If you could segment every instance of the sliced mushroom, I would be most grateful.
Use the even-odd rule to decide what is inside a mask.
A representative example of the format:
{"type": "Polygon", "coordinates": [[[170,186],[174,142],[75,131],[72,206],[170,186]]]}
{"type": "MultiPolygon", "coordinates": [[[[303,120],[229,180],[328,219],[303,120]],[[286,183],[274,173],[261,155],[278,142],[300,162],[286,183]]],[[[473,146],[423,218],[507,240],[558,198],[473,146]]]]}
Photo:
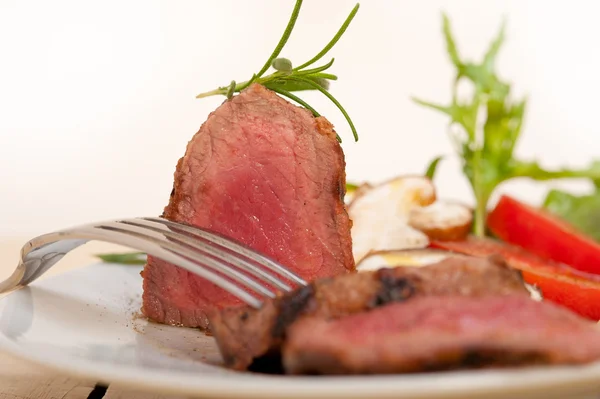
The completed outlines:
{"type": "Polygon", "coordinates": [[[424,266],[438,262],[453,254],[446,251],[434,249],[410,249],[406,250],[379,251],[370,253],[361,260],[357,265],[357,271],[371,271],[386,267],[417,267],[424,266]]]}
{"type": "Polygon", "coordinates": [[[359,197],[363,192],[367,191],[373,187],[370,184],[365,182],[365,183],[360,184],[359,186],[352,190],[347,189],[346,194],[344,200],[347,205],[351,204],[354,198],[359,197]]]}
{"type": "Polygon", "coordinates": [[[348,208],[349,215],[353,222],[352,233],[354,258],[357,263],[371,251],[395,250],[426,247],[429,243],[428,237],[422,232],[410,226],[408,222],[411,212],[415,209],[432,204],[435,200],[435,188],[430,179],[422,176],[402,176],[379,185],[365,188],[356,193],[348,208]]]}
{"type": "Polygon", "coordinates": [[[426,207],[417,207],[411,210],[409,217],[408,224],[412,227],[423,232],[432,240],[451,241],[464,239],[469,233],[471,229],[473,218],[471,209],[464,205],[455,202],[438,201],[426,207]]]}

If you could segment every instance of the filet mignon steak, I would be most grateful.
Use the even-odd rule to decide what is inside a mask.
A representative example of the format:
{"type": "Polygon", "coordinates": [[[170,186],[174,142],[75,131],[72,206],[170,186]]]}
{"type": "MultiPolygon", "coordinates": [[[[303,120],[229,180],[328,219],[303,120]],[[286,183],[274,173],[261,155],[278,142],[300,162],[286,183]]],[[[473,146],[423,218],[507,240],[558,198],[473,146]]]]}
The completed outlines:
{"type": "Polygon", "coordinates": [[[522,295],[476,297],[461,296],[419,297],[406,302],[389,304],[374,310],[331,321],[321,318],[309,317],[299,320],[288,329],[283,349],[283,361],[286,372],[292,374],[380,374],[468,368],[511,366],[537,364],[577,364],[590,362],[600,357],[600,333],[594,323],[549,302],[536,302],[522,295]]]}
{"type": "Polygon", "coordinates": [[[430,266],[420,268],[402,267],[342,275],[332,278],[322,278],[289,294],[267,302],[259,310],[248,307],[225,309],[211,313],[211,327],[226,365],[231,368],[242,370],[249,368],[253,370],[274,372],[281,371],[281,346],[285,339],[287,328],[307,315],[325,319],[333,319],[370,310],[394,302],[403,302],[415,297],[428,296],[461,295],[475,297],[490,295],[502,296],[509,295],[520,295],[528,298],[529,294],[518,272],[509,268],[498,258],[485,259],[456,255],[430,266]]]}
{"type": "MultiPolygon", "coordinates": [[[[283,264],[308,281],[320,277],[337,275],[355,268],[351,247],[350,222],[343,200],[345,193],[345,159],[331,124],[323,117],[315,117],[306,109],[295,106],[262,86],[254,84],[240,94],[225,102],[211,114],[188,144],[185,155],[178,162],[174,177],[174,187],[162,217],[170,220],[209,229],[236,239],[283,264]]],[[[204,328],[208,327],[207,313],[210,309],[241,305],[240,301],[220,288],[180,268],[150,256],[143,272],[143,313],[152,320],[163,323],[204,328]]]]}

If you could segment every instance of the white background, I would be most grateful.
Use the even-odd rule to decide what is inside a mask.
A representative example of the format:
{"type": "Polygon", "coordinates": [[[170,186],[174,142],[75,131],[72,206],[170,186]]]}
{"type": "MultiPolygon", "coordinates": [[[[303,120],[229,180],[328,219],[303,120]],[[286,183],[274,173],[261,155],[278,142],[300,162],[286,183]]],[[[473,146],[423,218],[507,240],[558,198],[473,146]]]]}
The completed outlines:
{"type": "MultiPolygon", "coordinates": [[[[292,7],[293,0],[133,1],[80,2],[0,0],[0,236],[34,234],[89,221],[124,216],[159,215],[168,199],[175,165],[192,135],[223,98],[194,99],[196,94],[228,83],[232,79],[245,80],[260,68],[280,37],[292,7]]],[[[352,114],[362,139],[354,144],[344,119],[326,99],[312,92],[306,97],[335,124],[343,139],[349,180],[381,180],[398,174],[422,172],[432,156],[451,153],[444,117],[410,102],[411,94],[441,102],[448,101],[452,72],[441,37],[441,10],[446,10],[451,17],[461,53],[467,58],[481,56],[505,15],[508,19],[507,40],[500,57],[499,73],[513,82],[518,95],[527,94],[530,99],[524,135],[517,149],[522,156],[540,159],[546,166],[583,166],[600,153],[598,118],[600,111],[600,62],[598,17],[600,2],[591,1],[424,1],[364,0],[353,24],[331,54],[337,58],[332,70],[341,78],[330,89],[352,114]]],[[[282,54],[297,64],[312,56],[327,42],[355,3],[343,0],[306,0],[293,36],[282,54]]],[[[470,201],[470,193],[455,162],[443,163],[438,180],[439,195],[470,201]]],[[[500,188],[533,203],[539,202],[548,187],[521,181],[500,188]]],[[[573,184],[568,187],[585,191],[586,184],[573,184]]]]}

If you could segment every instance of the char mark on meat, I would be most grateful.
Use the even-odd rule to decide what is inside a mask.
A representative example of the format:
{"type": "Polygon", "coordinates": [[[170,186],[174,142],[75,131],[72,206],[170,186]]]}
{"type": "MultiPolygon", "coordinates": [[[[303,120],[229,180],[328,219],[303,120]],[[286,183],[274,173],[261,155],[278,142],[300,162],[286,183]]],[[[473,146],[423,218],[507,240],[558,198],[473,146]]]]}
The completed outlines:
{"type": "Polygon", "coordinates": [[[289,295],[282,298],[282,300],[278,301],[278,316],[272,330],[271,335],[275,340],[283,339],[287,327],[293,323],[306,309],[310,301],[314,296],[314,287],[311,285],[307,285],[296,290],[289,295]]]}
{"type": "Polygon", "coordinates": [[[417,289],[414,278],[406,277],[396,277],[390,269],[383,269],[378,272],[378,275],[381,285],[380,289],[376,294],[370,307],[371,308],[379,307],[392,302],[400,302],[410,298],[417,293],[417,289]]]}

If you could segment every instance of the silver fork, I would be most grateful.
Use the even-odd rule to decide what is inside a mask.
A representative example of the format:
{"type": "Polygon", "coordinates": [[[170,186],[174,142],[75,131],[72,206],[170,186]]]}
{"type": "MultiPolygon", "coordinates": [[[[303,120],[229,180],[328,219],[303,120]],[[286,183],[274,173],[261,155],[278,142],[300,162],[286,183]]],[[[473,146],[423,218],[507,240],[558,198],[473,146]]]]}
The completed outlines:
{"type": "Polygon", "coordinates": [[[139,250],[185,269],[211,282],[234,295],[249,305],[259,309],[265,298],[274,298],[278,292],[289,292],[297,286],[307,285],[304,280],[280,264],[240,243],[217,233],[155,217],[140,217],[142,218],[121,219],[84,225],[39,236],[26,243],[21,250],[21,261],[11,276],[0,284],[0,294],[29,284],[42,275],[72,250],[92,240],[98,240],[126,246],[139,250]]]}

